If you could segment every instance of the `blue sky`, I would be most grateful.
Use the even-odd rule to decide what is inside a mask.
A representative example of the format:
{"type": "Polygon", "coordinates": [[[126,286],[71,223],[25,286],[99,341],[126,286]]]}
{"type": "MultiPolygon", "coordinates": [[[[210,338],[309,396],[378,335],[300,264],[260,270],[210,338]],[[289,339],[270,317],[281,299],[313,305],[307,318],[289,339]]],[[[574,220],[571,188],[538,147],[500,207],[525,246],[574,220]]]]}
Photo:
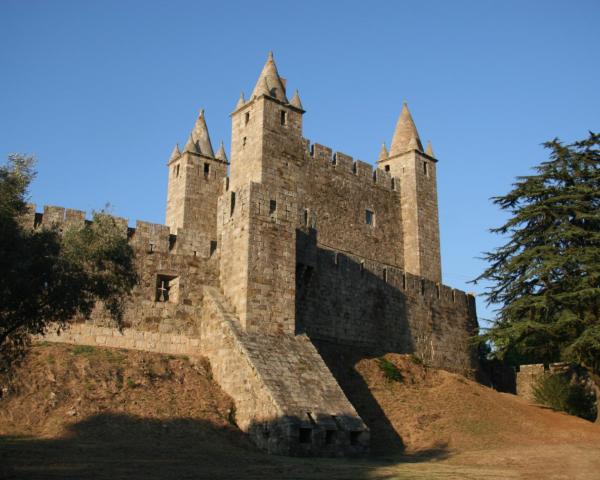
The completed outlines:
{"type": "MultiPolygon", "coordinates": [[[[298,88],[305,108],[304,137],[369,162],[375,161],[382,141],[389,142],[403,101],[407,100],[423,141],[431,139],[437,158],[444,283],[475,293],[482,287],[465,283],[479,274],[485,266],[476,256],[500,244],[486,229],[500,224],[504,217],[488,199],[507,192],[515,176],[529,173],[531,167],[547,158],[540,144],[556,136],[570,142],[600,128],[600,4],[597,0],[559,1],[305,1],[299,2],[273,1],[51,1],[1,0],[0,5],[0,157],[13,152],[36,154],[39,172],[31,193],[33,203],[60,205],[92,211],[110,201],[116,214],[129,218],[164,223],[167,172],[165,164],[176,141],[184,144],[200,107],[204,107],[214,148],[222,138],[229,154],[230,114],[242,89],[248,96],[270,49],[274,51],[280,74],[288,79],[288,90],[298,88]]],[[[479,316],[490,317],[493,313],[478,301],[479,316]]]]}

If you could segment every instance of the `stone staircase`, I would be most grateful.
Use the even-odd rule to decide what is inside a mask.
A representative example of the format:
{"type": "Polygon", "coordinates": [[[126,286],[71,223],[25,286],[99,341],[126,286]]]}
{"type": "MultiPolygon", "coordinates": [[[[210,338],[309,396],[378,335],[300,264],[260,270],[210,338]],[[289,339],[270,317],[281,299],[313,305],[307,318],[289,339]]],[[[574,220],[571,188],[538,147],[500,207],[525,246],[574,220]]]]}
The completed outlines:
{"type": "Polygon", "coordinates": [[[343,392],[307,335],[252,333],[245,332],[220,291],[213,287],[205,287],[202,312],[203,316],[200,323],[201,352],[209,358],[215,379],[236,403],[236,422],[241,429],[249,433],[256,444],[271,453],[286,455],[316,455],[333,456],[362,454],[368,451],[370,433],[368,429],[343,392]]]}

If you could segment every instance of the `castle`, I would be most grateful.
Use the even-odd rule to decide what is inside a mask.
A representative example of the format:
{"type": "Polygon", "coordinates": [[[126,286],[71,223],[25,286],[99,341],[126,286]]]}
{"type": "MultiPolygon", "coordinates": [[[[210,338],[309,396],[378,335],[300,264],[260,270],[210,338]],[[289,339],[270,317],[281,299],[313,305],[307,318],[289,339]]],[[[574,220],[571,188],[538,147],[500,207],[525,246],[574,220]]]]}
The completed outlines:
{"type": "MultiPolygon", "coordinates": [[[[270,54],[249,98],[240,97],[232,114],[231,162],[227,158],[223,143],[215,154],[202,110],[183,149],[175,147],[168,161],[168,190],[165,226],[138,221],[135,228],[128,227],[126,219],[117,219],[135,248],[140,284],[135,288],[125,313],[125,330],[113,329],[100,305],[88,321],[77,323],[60,335],[48,334],[49,340],[208,356],[216,380],[236,403],[235,422],[261,447],[273,453],[292,455],[355,455],[369,450],[369,429],[340,386],[322,355],[331,346],[374,356],[388,352],[413,353],[431,365],[468,374],[476,367],[469,337],[478,331],[473,297],[442,284],[436,180],[436,159],[429,145],[425,152],[407,106],[403,106],[388,152],[384,144],[375,167],[319,144],[312,144],[301,135],[304,110],[297,90],[289,100],[285,80],[280,75],[270,54]]],[[[33,228],[84,223],[85,212],[48,206],[39,214],[33,206],[28,221],[33,228]]]]}

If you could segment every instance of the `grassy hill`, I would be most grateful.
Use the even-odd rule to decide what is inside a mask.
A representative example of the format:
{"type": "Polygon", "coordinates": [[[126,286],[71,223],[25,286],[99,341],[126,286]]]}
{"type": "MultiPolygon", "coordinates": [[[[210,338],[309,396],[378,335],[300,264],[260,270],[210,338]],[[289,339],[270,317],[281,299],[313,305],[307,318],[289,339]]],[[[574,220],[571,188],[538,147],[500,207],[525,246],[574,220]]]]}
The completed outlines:
{"type": "Polygon", "coordinates": [[[191,359],[140,352],[65,345],[37,345],[19,370],[16,380],[0,400],[0,478],[38,479],[160,479],[164,478],[341,479],[393,478],[400,479],[600,478],[600,426],[536,406],[511,395],[499,393],[448,372],[426,368],[401,355],[387,354],[384,366],[398,374],[385,374],[381,359],[351,358],[341,351],[331,350],[324,355],[340,382],[372,432],[373,456],[360,459],[300,459],[268,456],[257,450],[235,424],[235,409],[232,400],[213,382],[209,364],[203,359],[191,359]]]}

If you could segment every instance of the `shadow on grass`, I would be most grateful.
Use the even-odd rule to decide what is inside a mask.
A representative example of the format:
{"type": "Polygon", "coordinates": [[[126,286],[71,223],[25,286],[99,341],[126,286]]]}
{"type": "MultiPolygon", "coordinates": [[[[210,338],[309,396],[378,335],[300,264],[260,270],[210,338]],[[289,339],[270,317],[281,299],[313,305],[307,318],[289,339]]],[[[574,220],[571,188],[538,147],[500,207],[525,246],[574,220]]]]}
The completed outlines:
{"type": "Polygon", "coordinates": [[[0,436],[0,479],[127,479],[131,480],[176,479],[232,479],[237,478],[260,479],[317,479],[324,478],[333,479],[350,478],[354,479],[387,478],[376,474],[376,469],[390,463],[405,462],[421,462],[447,457],[447,451],[442,448],[411,457],[340,459],[310,458],[294,458],[270,456],[256,449],[246,435],[233,426],[216,425],[209,422],[182,418],[164,421],[112,413],[104,413],[91,416],[71,425],[65,435],[59,438],[41,438],[21,436],[0,436]]]}

